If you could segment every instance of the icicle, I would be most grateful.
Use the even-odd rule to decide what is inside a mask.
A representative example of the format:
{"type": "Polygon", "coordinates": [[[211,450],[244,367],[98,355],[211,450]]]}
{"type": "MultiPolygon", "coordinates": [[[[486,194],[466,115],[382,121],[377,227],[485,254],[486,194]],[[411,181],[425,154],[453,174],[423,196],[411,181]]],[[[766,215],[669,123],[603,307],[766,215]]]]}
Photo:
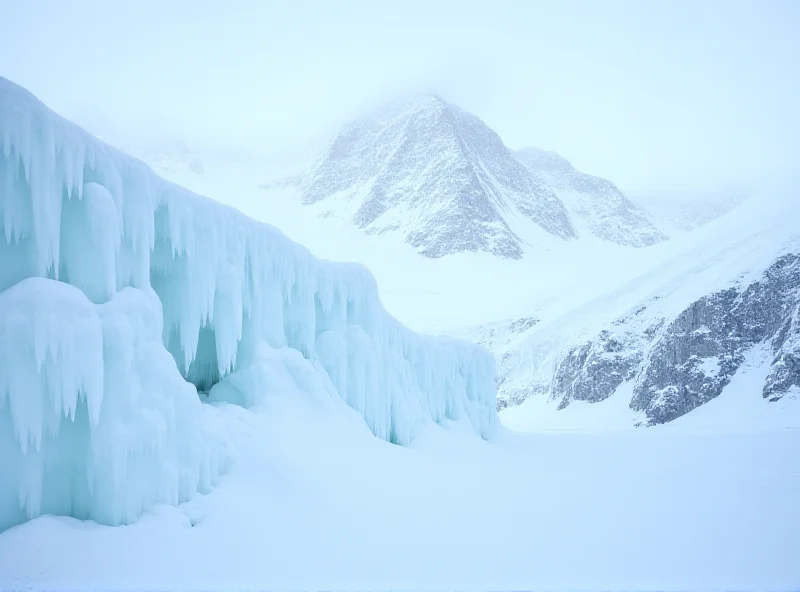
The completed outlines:
{"type": "MultiPolygon", "coordinates": [[[[110,524],[133,521],[150,503],[177,503],[211,486],[225,465],[225,446],[203,431],[202,408],[195,389],[211,390],[243,405],[255,405],[272,387],[274,364],[290,364],[298,382],[310,370],[325,396],[338,396],[359,412],[376,436],[401,444],[411,442],[425,423],[467,416],[481,436],[488,437],[496,425],[494,370],[491,355],[474,345],[415,334],[396,321],[381,305],[374,279],[363,266],[320,261],[277,230],[158,178],[147,166],[103,144],[49,110],[27,92],[0,77],[0,211],[4,234],[0,241],[0,425],[14,429],[13,449],[0,449],[0,471],[13,471],[27,516],[62,509],[43,505],[42,488],[66,487],[65,482],[85,483],[67,510],[110,524]],[[58,466],[41,478],[40,460],[58,466]],[[294,356],[272,354],[285,346],[296,351],[294,356]]],[[[19,520],[19,508],[0,507],[0,530],[19,520]]]]}

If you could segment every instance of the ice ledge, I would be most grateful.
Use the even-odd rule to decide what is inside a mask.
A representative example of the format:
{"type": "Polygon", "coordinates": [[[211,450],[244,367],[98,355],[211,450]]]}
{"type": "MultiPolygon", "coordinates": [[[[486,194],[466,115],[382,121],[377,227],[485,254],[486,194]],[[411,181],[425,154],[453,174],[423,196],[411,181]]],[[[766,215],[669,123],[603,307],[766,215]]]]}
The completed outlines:
{"type": "MultiPolygon", "coordinates": [[[[496,427],[494,361],[488,352],[469,343],[415,334],[386,312],[379,300],[373,276],[361,266],[320,261],[271,226],[255,222],[235,210],[158,178],[147,165],[106,145],[48,109],[29,92],[0,77],[0,222],[4,231],[0,243],[0,295],[27,278],[49,278],[76,287],[68,298],[82,300],[82,310],[112,302],[128,288],[156,296],[161,309],[147,327],[160,326],[162,347],[171,353],[180,372],[204,392],[225,376],[250,366],[262,346],[293,348],[326,372],[340,397],[360,413],[376,436],[400,444],[408,444],[426,422],[468,418],[477,433],[487,438],[496,427]]],[[[0,426],[16,425],[26,405],[53,404],[53,392],[44,393],[49,402],[22,390],[26,381],[39,380],[41,366],[5,385],[0,397],[0,426]]],[[[120,396],[117,383],[105,383],[100,394],[89,395],[81,382],[67,384],[75,393],[59,393],[57,401],[78,401],[87,394],[93,418],[120,396]]],[[[56,329],[17,337],[30,340],[35,351],[46,351],[59,334],[56,329]]],[[[21,448],[42,427],[26,424],[24,434],[16,433],[23,466],[28,460],[21,448]]],[[[59,289],[47,294],[49,304],[56,308],[66,293],[59,289]]],[[[15,307],[5,307],[0,316],[17,314],[15,307]]],[[[73,422],[69,414],[57,412],[62,422],[73,422]]],[[[249,393],[249,402],[257,402],[259,393],[249,393]]],[[[127,339],[124,327],[116,338],[127,339]]],[[[14,485],[0,480],[0,489],[14,485]]]]}

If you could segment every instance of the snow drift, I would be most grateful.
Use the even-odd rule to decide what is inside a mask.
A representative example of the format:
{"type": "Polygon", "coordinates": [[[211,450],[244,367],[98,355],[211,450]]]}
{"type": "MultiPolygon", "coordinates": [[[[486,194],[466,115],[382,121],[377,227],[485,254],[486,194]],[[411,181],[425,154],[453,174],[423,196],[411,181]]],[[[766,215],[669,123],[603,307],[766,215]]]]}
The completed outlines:
{"type": "Polygon", "coordinates": [[[0,77],[0,216],[4,233],[0,247],[0,530],[43,513],[60,513],[116,525],[134,520],[150,503],[178,503],[211,487],[225,467],[225,447],[203,423],[203,406],[194,389],[211,397],[247,405],[258,404],[259,372],[266,372],[264,348],[290,348],[300,352],[331,380],[333,390],[363,417],[375,436],[401,445],[411,441],[426,422],[467,418],[477,433],[488,438],[496,424],[493,358],[483,349],[463,342],[416,335],[399,323],[382,308],[373,277],[361,266],[320,261],[272,227],[252,221],[239,212],[160,179],[144,164],[106,145],[48,109],[27,91],[0,77]]]}

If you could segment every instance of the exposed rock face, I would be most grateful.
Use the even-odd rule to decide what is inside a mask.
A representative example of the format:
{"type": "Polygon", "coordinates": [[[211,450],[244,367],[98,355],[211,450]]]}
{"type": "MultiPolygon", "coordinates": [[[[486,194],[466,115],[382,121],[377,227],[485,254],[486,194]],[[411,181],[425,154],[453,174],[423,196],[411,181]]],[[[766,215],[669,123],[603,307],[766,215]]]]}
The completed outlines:
{"type": "Polygon", "coordinates": [[[386,108],[374,116],[348,124],[338,134],[301,185],[304,203],[311,204],[336,196],[355,201],[354,224],[370,233],[402,231],[408,241],[424,255],[435,257],[462,251],[486,251],[508,259],[522,257],[522,241],[509,227],[505,217],[515,211],[531,220],[548,233],[567,240],[576,236],[565,208],[552,191],[533,176],[515,159],[496,134],[478,118],[434,96],[426,96],[401,105],[386,108]]]}
{"type": "MultiPolygon", "coordinates": [[[[800,255],[788,255],[781,258],[767,270],[763,277],[747,286],[733,288],[710,295],[694,303],[669,324],[652,345],[635,385],[631,408],[646,412],[650,424],[664,423],[682,415],[718,396],[744,361],[746,353],[759,343],[772,342],[776,354],[783,358],[780,330],[790,323],[800,301],[800,255]]],[[[775,384],[785,385],[798,379],[789,362],[782,365],[784,378],[775,377],[775,384]]]]}
{"type": "MultiPolygon", "coordinates": [[[[554,355],[550,361],[531,352],[531,343],[526,344],[527,350],[511,348],[498,357],[498,410],[521,402],[531,395],[543,395],[559,401],[559,409],[574,401],[599,402],[614,394],[623,383],[633,383],[633,393],[629,407],[644,414],[648,425],[661,424],[675,419],[718,396],[741,366],[753,347],[766,344],[775,356],[763,388],[763,397],[774,402],[797,388],[800,393],[800,254],[788,254],[779,258],[758,278],[702,297],[673,317],[649,313],[652,301],[619,318],[593,337],[554,355]],[[520,382],[521,367],[530,363],[552,364],[553,373],[540,372],[520,382]]],[[[549,347],[546,341],[538,347],[545,349],[549,347]]]]}
{"type": "Polygon", "coordinates": [[[404,103],[388,106],[366,118],[345,125],[304,176],[267,183],[262,187],[272,189],[288,184],[299,187],[304,204],[325,208],[320,214],[347,215],[356,226],[371,234],[398,232],[425,256],[436,257],[459,252],[480,251],[511,259],[522,258],[526,245],[549,239],[571,240],[589,234],[620,245],[645,246],[666,238],[648,220],[645,213],[626,199],[610,181],[579,173],[558,154],[537,168],[530,149],[515,155],[483,121],[436,96],[423,96],[404,103]]]}
{"type": "Polygon", "coordinates": [[[556,153],[535,148],[527,148],[516,152],[517,158],[554,191],[567,208],[580,234],[588,233],[606,241],[622,245],[641,247],[661,242],[667,238],[651,221],[644,210],[632,202],[609,180],[580,172],[573,167],[570,162],[556,153]]]}
{"type": "Polygon", "coordinates": [[[764,388],[763,396],[771,401],[777,401],[793,389],[800,389],[800,304],[795,309],[791,322],[787,322],[781,330],[776,341],[778,349],[764,388]]]}
{"type": "Polygon", "coordinates": [[[569,351],[557,369],[552,384],[553,393],[561,393],[560,408],[564,408],[573,400],[597,402],[609,397],[625,381],[634,377],[642,356],[639,348],[641,340],[637,335],[631,333],[616,335],[604,329],[595,339],[569,351]]]}

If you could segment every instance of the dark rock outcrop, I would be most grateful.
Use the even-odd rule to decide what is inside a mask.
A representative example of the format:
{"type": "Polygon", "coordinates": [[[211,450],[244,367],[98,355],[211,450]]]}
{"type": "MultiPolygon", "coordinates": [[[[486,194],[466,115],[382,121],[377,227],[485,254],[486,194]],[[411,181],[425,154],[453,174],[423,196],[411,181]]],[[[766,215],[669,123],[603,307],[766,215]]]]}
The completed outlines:
{"type": "MultiPolygon", "coordinates": [[[[763,387],[763,397],[769,401],[776,401],[794,391],[800,392],[800,254],[785,254],[761,274],[700,298],[675,315],[657,314],[656,298],[617,319],[592,337],[551,357],[553,374],[538,372],[527,377],[519,370],[532,361],[524,349],[504,351],[498,363],[498,409],[518,404],[534,394],[557,400],[561,410],[573,401],[599,402],[614,394],[624,382],[632,384],[631,409],[643,413],[645,425],[653,425],[672,421],[720,395],[755,347],[764,346],[774,357],[763,387]]],[[[547,343],[536,343],[537,335],[533,335],[533,343],[527,342],[524,347],[547,348],[547,343]]]]}
{"type": "MultiPolygon", "coordinates": [[[[745,286],[735,287],[709,295],[695,302],[669,323],[652,345],[635,384],[631,407],[646,413],[649,424],[664,423],[684,414],[718,396],[745,360],[745,356],[756,344],[771,341],[779,357],[781,348],[777,343],[783,327],[790,322],[798,304],[798,289],[800,285],[800,255],[787,255],[777,260],[759,279],[745,286]]],[[[776,373],[775,384],[785,384],[789,378],[779,378],[776,373]]],[[[787,375],[792,377],[790,363],[784,363],[787,375]]]]}

